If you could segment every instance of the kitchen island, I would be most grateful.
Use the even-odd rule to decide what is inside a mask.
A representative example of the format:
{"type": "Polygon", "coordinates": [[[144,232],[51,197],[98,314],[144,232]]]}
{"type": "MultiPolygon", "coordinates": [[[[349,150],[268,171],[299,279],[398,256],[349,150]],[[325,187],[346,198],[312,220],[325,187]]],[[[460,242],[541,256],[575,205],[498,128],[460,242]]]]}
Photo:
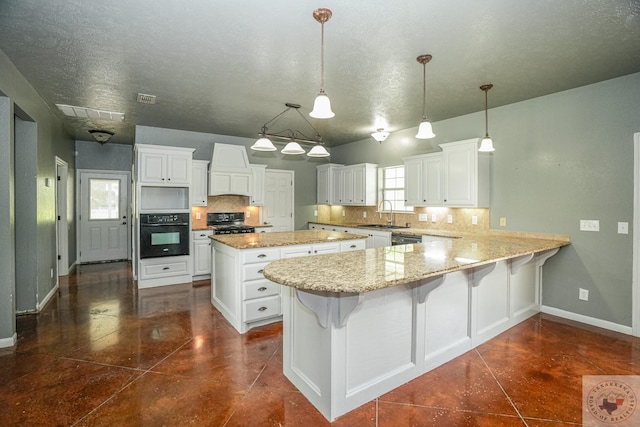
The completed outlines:
{"type": "Polygon", "coordinates": [[[264,277],[283,285],[283,369],[286,376],[326,418],[330,421],[460,355],[540,311],[542,272],[543,263],[569,241],[501,237],[481,235],[424,244],[403,245],[290,260],[275,261],[264,268],[264,277]]]}
{"type": "Polygon", "coordinates": [[[233,326],[240,333],[246,333],[250,328],[282,320],[281,286],[265,278],[262,271],[269,262],[283,258],[297,257],[354,251],[365,248],[366,236],[319,230],[305,230],[303,231],[212,235],[208,237],[212,240],[212,254],[211,303],[233,326]]]}

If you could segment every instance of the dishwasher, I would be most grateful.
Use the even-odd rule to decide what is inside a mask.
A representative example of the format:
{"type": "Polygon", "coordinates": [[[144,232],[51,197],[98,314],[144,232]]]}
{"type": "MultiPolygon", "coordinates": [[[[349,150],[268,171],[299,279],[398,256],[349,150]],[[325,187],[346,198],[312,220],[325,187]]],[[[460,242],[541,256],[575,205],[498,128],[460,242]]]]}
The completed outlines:
{"type": "Polygon", "coordinates": [[[391,242],[392,246],[399,245],[409,244],[422,243],[422,235],[413,235],[397,233],[392,233],[391,238],[391,242]]]}

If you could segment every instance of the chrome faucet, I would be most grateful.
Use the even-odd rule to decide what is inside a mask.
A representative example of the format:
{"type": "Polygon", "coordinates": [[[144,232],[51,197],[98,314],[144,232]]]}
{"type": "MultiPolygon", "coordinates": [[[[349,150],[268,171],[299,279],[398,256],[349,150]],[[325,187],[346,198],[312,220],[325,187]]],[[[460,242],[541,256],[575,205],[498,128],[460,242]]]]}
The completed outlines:
{"type": "Polygon", "coordinates": [[[387,221],[388,225],[393,225],[393,205],[391,201],[385,200],[383,198],[383,200],[379,202],[378,207],[379,218],[382,219],[382,212],[383,214],[384,206],[385,202],[388,202],[390,207],[388,220],[387,221]]]}

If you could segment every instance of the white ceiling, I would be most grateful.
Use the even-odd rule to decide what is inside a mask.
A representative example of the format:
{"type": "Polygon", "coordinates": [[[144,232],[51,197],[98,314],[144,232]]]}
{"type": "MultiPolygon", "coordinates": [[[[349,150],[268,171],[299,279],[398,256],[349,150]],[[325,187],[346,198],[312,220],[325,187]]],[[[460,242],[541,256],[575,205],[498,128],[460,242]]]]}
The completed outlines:
{"type": "MultiPolygon", "coordinates": [[[[427,66],[427,114],[433,122],[484,109],[483,83],[495,84],[488,97],[491,108],[640,71],[640,0],[405,0],[399,3],[382,0],[325,0],[318,2],[295,0],[144,0],[114,1],[80,0],[4,0],[0,2],[0,47],[56,114],[61,117],[75,139],[90,139],[88,129],[105,129],[115,132],[112,142],[133,143],[135,124],[255,138],[262,125],[284,109],[285,101],[302,104],[301,112],[307,117],[320,86],[320,26],[311,15],[317,7],[329,7],[334,17],[325,24],[325,87],[336,116],[328,120],[310,119],[329,147],[367,138],[380,121],[390,131],[416,127],[422,116],[422,66],[415,60],[419,54],[433,54],[433,59],[427,66]],[[55,103],[125,112],[124,124],[64,117],[55,103]],[[135,102],[139,92],[158,96],[155,106],[135,102]]],[[[291,111],[271,131],[286,125],[305,131],[305,123],[291,111]]]]}

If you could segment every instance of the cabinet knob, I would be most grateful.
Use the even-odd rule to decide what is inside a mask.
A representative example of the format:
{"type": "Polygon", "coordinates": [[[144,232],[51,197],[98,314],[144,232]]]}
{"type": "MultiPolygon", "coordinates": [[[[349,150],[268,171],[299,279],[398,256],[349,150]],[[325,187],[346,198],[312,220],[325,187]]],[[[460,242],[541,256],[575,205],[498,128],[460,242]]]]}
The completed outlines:
{"type": "Polygon", "coordinates": [[[262,287],[258,288],[259,293],[260,292],[263,292],[267,290],[267,288],[265,287],[262,287]]]}
{"type": "Polygon", "coordinates": [[[357,245],[353,244],[349,247],[353,249],[354,248],[356,248],[356,246],[357,245]]]}
{"type": "Polygon", "coordinates": [[[171,268],[167,267],[163,267],[163,270],[168,270],[171,268]]]}
{"type": "Polygon", "coordinates": [[[268,255],[264,254],[260,254],[256,257],[260,258],[264,258],[268,255]]]}
{"type": "Polygon", "coordinates": [[[257,270],[259,271],[256,273],[261,274],[263,273],[263,269],[259,269],[261,270],[257,270]]]}
{"type": "Polygon", "coordinates": [[[258,311],[262,312],[268,309],[266,308],[268,307],[261,306],[263,307],[258,308],[258,311]]]}
{"type": "Polygon", "coordinates": [[[308,254],[311,254],[311,251],[308,251],[308,254]]]}

